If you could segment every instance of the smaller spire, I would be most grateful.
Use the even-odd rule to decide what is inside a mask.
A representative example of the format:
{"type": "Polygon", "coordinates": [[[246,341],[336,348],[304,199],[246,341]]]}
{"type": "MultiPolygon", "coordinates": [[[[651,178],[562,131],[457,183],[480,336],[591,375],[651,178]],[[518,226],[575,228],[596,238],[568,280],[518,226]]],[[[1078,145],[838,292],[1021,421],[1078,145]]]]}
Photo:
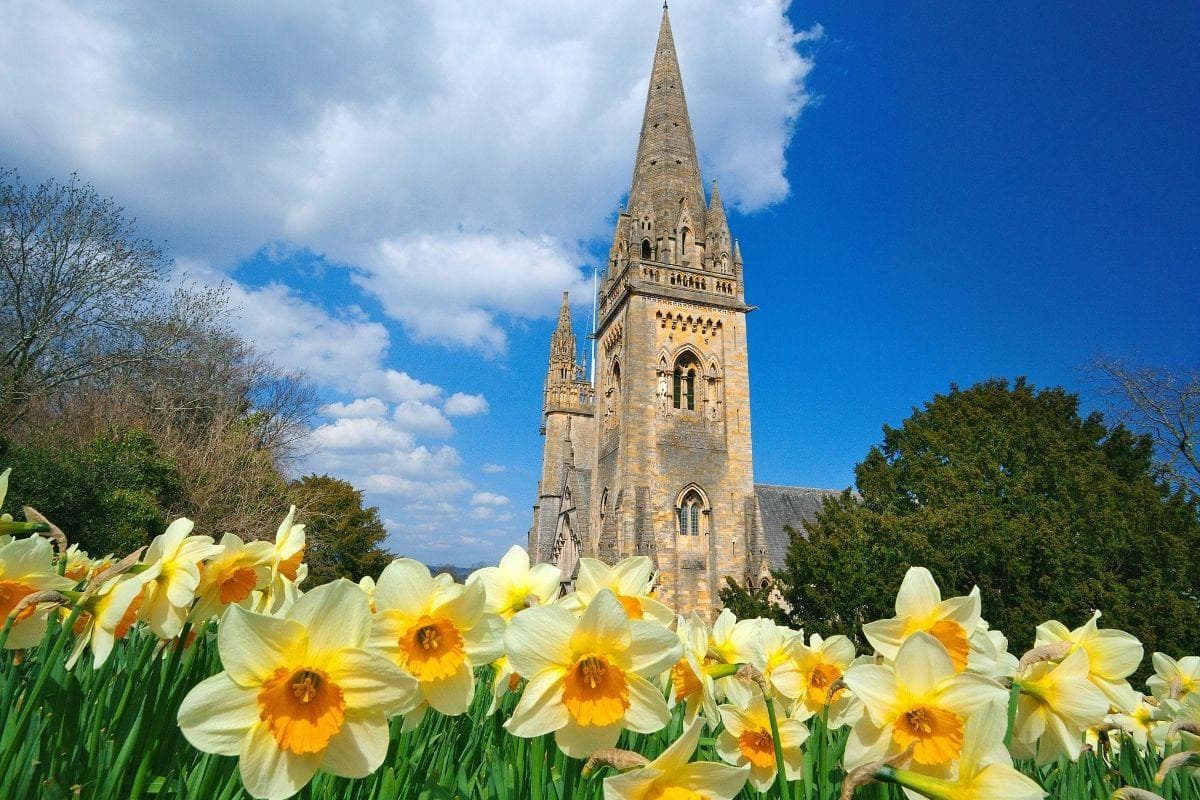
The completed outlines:
{"type": "Polygon", "coordinates": [[[569,291],[563,291],[558,322],[558,329],[565,329],[570,330],[571,326],[571,318],[569,300],[569,291]]]}
{"type": "Polygon", "coordinates": [[[727,222],[716,178],[712,182],[712,188],[710,201],[706,221],[710,231],[717,232],[722,228],[727,228],[727,222]]]}

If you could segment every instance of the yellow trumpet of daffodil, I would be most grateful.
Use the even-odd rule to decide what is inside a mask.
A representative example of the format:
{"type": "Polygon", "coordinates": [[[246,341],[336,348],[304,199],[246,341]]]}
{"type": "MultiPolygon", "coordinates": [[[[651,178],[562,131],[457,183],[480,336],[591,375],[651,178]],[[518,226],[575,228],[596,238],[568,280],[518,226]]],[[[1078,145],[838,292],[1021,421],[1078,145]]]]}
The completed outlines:
{"type": "Polygon", "coordinates": [[[846,715],[852,700],[850,693],[843,687],[833,688],[835,683],[840,680],[855,658],[854,644],[844,636],[837,635],[824,639],[817,634],[812,634],[807,645],[802,639],[793,644],[790,664],[786,669],[793,676],[796,683],[792,713],[794,718],[803,719],[824,713],[829,726],[835,728],[847,723],[846,715]]]}
{"type": "Polygon", "coordinates": [[[365,648],[372,622],[365,594],[354,584],[341,578],[302,595],[281,618],[257,614],[231,605],[223,617],[218,631],[218,647],[224,671],[199,683],[184,699],[178,713],[178,723],[188,741],[201,752],[238,756],[243,786],[253,797],[280,800],[291,796],[307,784],[318,768],[343,777],[363,777],[380,767],[389,746],[387,718],[406,711],[416,701],[416,682],[379,654],[365,648]]]}
{"type": "Polygon", "coordinates": [[[542,563],[531,566],[528,553],[518,545],[514,545],[500,560],[497,566],[480,568],[467,577],[468,584],[478,581],[483,584],[486,594],[486,611],[497,614],[506,621],[531,604],[546,604],[554,601],[558,594],[561,583],[561,571],[554,565],[542,563]]]}
{"type": "Polygon", "coordinates": [[[247,608],[252,599],[253,592],[265,589],[270,580],[273,549],[271,543],[263,541],[244,542],[241,538],[231,533],[225,533],[220,543],[221,550],[208,561],[201,564],[200,581],[190,619],[199,622],[220,616],[227,605],[236,604],[247,608]]]}
{"type": "Polygon", "coordinates": [[[902,645],[914,633],[925,632],[937,639],[946,649],[956,670],[960,672],[967,668],[971,652],[971,637],[977,631],[981,617],[981,603],[977,588],[968,595],[943,600],[940,589],[929,571],[923,567],[911,567],[904,577],[895,602],[896,617],[865,624],[862,629],[865,636],[878,653],[893,661],[902,645]]]}
{"type": "Polygon", "coordinates": [[[476,689],[472,668],[493,662],[503,654],[503,621],[497,615],[485,612],[485,589],[480,581],[467,585],[455,584],[448,575],[431,576],[426,566],[412,559],[398,559],[386,566],[376,584],[375,597],[376,612],[369,646],[382,652],[417,680],[422,701],[405,719],[405,729],[411,729],[419,723],[428,706],[451,717],[467,711],[476,689]]]}
{"type": "Polygon", "coordinates": [[[209,536],[190,536],[194,523],[184,517],[171,523],[164,533],[154,538],[142,559],[144,567],[155,574],[147,580],[144,599],[139,611],[139,618],[146,622],[153,633],[163,639],[172,639],[178,636],[187,617],[200,582],[200,562],[219,553],[221,549],[209,536]]]}
{"type": "Polygon", "coordinates": [[[1161,652],[1156,652],[1151,655],[1155,673],[1146,681],[1152,695],[1160,700],[1183,700],[1200,686],[1200,656],[1186,656],[1177,660],[1161,652]]]}
{"type": "Polygon", "coordinates": [[[504,635],[509,660],[516,673],[528,681],[517,707],[505,727],[513,735],[529,738],[553,732],[559,748],[569,757],[584,758],[599,749],[613,747],[623,728],[646,734],[663,728],[670,718],[664,696],[648,678],[655,678],[679,660],[682,648],[674,632],[653,621],[629,618],[626,609],[610,589],[601,589],[579,617],[560,605],[534,607],[515,616],[504,635]]]}
{"type": "Polygon", "coordinates": [[[1041,800],[1047,793],[1034,781],[1013,768],[1011,757],[1002,743],[1007,723],[1005,706],[1000,704],[988,704],[966,721],[961,753],[953,779],[941,778],[914,771],[885,767],[877,774],[884,778],[932,800],[1041,800]]]}
{"type": "Polygon", "coordinates": [[[1131,712],[1142,696],[1131,687],[1127,679],[1138,667],[1144,654],[1144,648],[1137,638],[1125,631],[1114,629],[1099,629],[1097,623],[1101,612],[1095,611],[1086,624],[1070,631],[1062,623],[1052,620],[1039,625],[1036,630],[1036,647],[1062,642],[1070,644],[1071,650],[1082,649],[1087,653],[1090,679],[1105,695],[1114,709],[1123,713],[1131,712]]]}
{"type": "MultiPolygon", "coordinates": [[[[717,737],[716,750],[722,759],[731,764],[750,767],[749,782],[761,792],[767,791],[775,780],[777,772],[775,745],[767,709],[762,693],[752,695],[745,706],[729,704],[719,706],[724,729],[717,737]]],[[[777,720],[786,781],[791,781],[800,779],[803,762],[803,746],[809,735],[807,727],[800,721],[792,719],[777,711],[777,720]]]]}
{"type": "Polygon", "coordinates": [[[1077,648],[1060,662],[1044,661],[1033,664],[1017,675],[1015,681],[1020,687],[1018,709],[1012,740],[1012,753],[1018,757],[1036,757],[1040,763],[1049,763],[1062,755],[1073,761],[1078,759],[1083,747],[1082,732],[1102,721],[1109,709],[1109,700],[1089,678],[1088,654],[1084,648],[1077,648]]]}
{"type": "Polygon", "coordinates": [[[938,639],[922,631],[909,637],[900,648],[893,664],[855,663],[846,670],[843,680],[864,705],[865,712],[852,729],[845,751],[845,763],[848,770],[873,761],[883,761],[913,750],[896,765],[903,767],[914,762],[944,776],[961,755],[966,719],[989,703],[1004,703],[1008,693],[994,680],[969,672],[958,672],[950,655],[938,639]]]}
{"type": "Polygon", "coordinates": [[[611,567],[596,559],[583,558],[579,560],[574,592],[563,597],[559,604],[580,615],[601,590],[608,589],[622,603],[630,620],[649,619],[669,627],[676,617],[670,608],[652,597],[655,575],[653,563],[648,556],[636,556],[621,560],[611,567]]]}
{"type": "MultiPolygon", "coordinates": [[[[53,568],[54,552],[50,541],[38,535],[28,537],[10,540],[0,546],[0,625],[1,627],[24,598],[39,591],[73,589],[75,581],[58,575],[53,568]]],[[[19,612],[11,628],[5,645],[6,649],[22,649],[34,646],[41,640],[47,625],[48,611],[30,604],[19,612]]]]}
{"type": "Polygon", "coordinates": [[[687,725],[681,736],[658,757],[645,766],[633,770],[627,773],[606,778],[603,785],[604,800],[732,800],[744,787],[750,772],[749,764],[737,767],[711,762],[689,762],[697,746],[704,726],[702,720],[695,719],[687,725]]]}

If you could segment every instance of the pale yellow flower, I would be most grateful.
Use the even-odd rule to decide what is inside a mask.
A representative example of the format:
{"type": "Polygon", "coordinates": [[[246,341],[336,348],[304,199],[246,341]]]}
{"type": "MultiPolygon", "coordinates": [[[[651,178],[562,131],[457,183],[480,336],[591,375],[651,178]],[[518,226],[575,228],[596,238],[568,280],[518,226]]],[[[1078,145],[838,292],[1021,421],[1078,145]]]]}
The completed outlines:
{"type": "Polygon", "coordinates": [[[387,718],[406,711],[416,701],[416,682],[380,655],[365,648],[372,621],[364,592],[351,582],[341,579],[312,590],[297,600],[282,618],[256,614],[231,605],[222,619],[218,634],[218,646],[224,671],[199,683],[185,698],[178,713],[179,726],[190,743],[203,752],[238,756],[242,782],[253,797],[283,800],[301,790],[318,768],[343,777],[364,777],[380,767],[390,742],[387,718]]]}
{"type": "Polygon", "coordinates": [[[423,702],[405,718],[407,730],[418,725],[428,706],[450,717],[465,713],[474,695],[475,683],[472,668],[490,663],[503,655],[503,619],[484,611],[485,595],[483,584],[477,582],[467,586],[453,583],[449,575],[431,576],[426,566],[412,559],[396,559],[384,569],[377,583],[375,593],[376,612],[369,645],[386,654],[391,660],[416,678],[423,702]]]}
{"type": "Polygon", "coordinates": [[[1170,713],[1149,699],[1143,697],[1129,713],[1108,714],[1106,721],[1117,726],[1130,737],[1139,751],[1145,752],[1152,741],[1160,750],[1165,743],[1166,735],[1171,723],[1170,713]]]}
{"type": "Polygon", "coordinates": [[[502,656],[492,663],[493,672],[492,685],[492,698],[487,712],[489,716],[495,713],[506,695],[517,690],[520,683],[520,676],[515,672],[506,656],[502,656]]]}
{"type": "Polygon", "coordinates": [[[196,593],[196,602],[189,617],[194,621],[201,622],[221,615],[227,605],[234,604],[250,608],[253,592],[265,589],[271,579],[271,563],[273,551],[271,543],[263,541],[244,542],[237,536],[231,533],[225,533],[220,543],[221,550],[207,562],[201,564],[200,583],[196,593]]]}
{"type": "Polygon", "coordinates": [[[1142,659],[1144,650],[1137,638],[1127,632],[1115,629],[1100,629],[1096,626],[1101,612],[1096,611],[1086,624],[1070,631],[1059,621],[1050,621],[1037,626],[1036,645],[1041,646],[1061,642],[1070,643],[1071,651],[1082,649],[1087,653],[1090,679],[1105,695],[1115,710],[1127,713],[1139,702],[1141,695],[1131,687],[1127,679],[1136,670],[1142,659]]]}
{"type": "Polygon", "coordinates": [[[270,581],[266,590],[257,596],[255,606],[258,610],[273,613],[287,609],[299,596],[299,585],[307,577],[308,567],[303,561],[306,546],[305,525],[294,523],[296,508],[293,504],[277,529],[273,550],[270,581]]]}
{"type": "Polygon", "coordinates": [[[189,519],[181,518],[171,523],[166,531],[153,539],[142,560],[145,568],[155,571],[154,577],[147,580],[146,595],[139,612],[139,618],[145,621],[154,634],[163,639],[172,639],[178,636],[186,619],[200,582],[199,562],[218,554],[222,548],[207,536],[189,536],[194,524],[189,519]]]}
{"type": "Polygon", "coordinates": [[[854,661],[855,651],[853,643],[844,636],[836,635],[825,640],[817,634],[812,634],[807,645],[802,640],[795,642],[792,649],[790,669],[796,680],[795,702],[792,712],[793,717],[804,720],[814,715],[826,714],[826,723],[833,728],[840,727],[848,722],[847,712],[853,698],[845,688],[833,688],[854,661]]]}
{"type": "Polygon", "coordinates": [[[554,601],[560,589],[561,573],[558,567],[547,563],[531,565],[527,552],[515,544],[501,559],[498,566],[479,569],[466,578],[468,584],[478,581],[483,584],[486,592],[486,610],[509,620],[517,613],[530,605],[546,604],[554,601]]]}
{"type": "Polygon", "coordinates": [[[966,721],[962,748],[953,779],[946,779],[906,770],[891,770],[891,778],[902,786],[932,800],[1041,800],[1047,793],[1034,781],[1013,768],[1011,757],[1003,743],[1007,722],[1005,705],[989,703],[966,721]]]}
{"type": "Polygon", "coordinates": [[[960,672],[966,669],[971,653],[971,636],[977,631],[981,617],[981,604],[977,588],[968,595],[942,600],[940,589],[929,571],[923,567],[912,567],[907,571],[897,595],[895,606],[896,617],[867,623],[862,629],[864,635],[878,653],[890,660],[895,660],[902,644],[915,632],[927,632],[944,645],[956,670],[960,672]]]}
{"type": "Polygon", "coordinates": [[[515,671],[528,681],[515,711],[505,726],[511,734],[527,738],[554,732],[557,745],[568,757],[583,758],[598,749],[614,746],[623,728],[646,734],[663,728],[670,718],[664,696],[648,678],[656,678],[680,659],[681,646],[675,634],[659,623],[638,619],[630,620],[624,606],[610,589],[601,589],[579,617],[559,605],[533,607],[515,616],[505,635],[508,657],[515,671]]]}
{"type": "Polygon", "coordinates": [[[376,613],[377,609],[375,601],[376,583],[373,577],[368,575],[360,578],[358,584],[364,591],[367,594],[372,614],[376,613]]]}
{"type": "MultiPolygon", "coordinates": [[[[748,664],[761,672],[766,669],[767,663],[765,628],[774,623],[760,618],[740,620],[728,609],[723,609],[714,622],[709,636],[709,655],[719,663],[728,664],[748,664]]],[[[735,706],[746,706],[758,688],[749,681],[733,676],[727,676],[715,681],[717,698],[727,700],[735,706]]]]}
{"type": "Polygon", "coordinates": [[[1160,700],[1172,699],[1181,700],[1200,687],[1200,656],[1185,656],[1177,660],[1163,653],[1155,652],[1152,656],[1152,662],[1155,672],[1147,681],[1147,685],[1153,695],[1160,700]]]}
{"type": "Polygon", "coordinates": [[[750,765],[735,767],[709,762],[689,762],[699,741],[704,723],[697,718],[687,725],[682,735],[659,756],[644,767],[633,770],[627,773],[606,778],[604,782],[604,800],[732,800],[743,789],[750,772],[750,765]]]}
{"type": "MultiPolygon", "coordinates": [[[[53,566],[54,554],[51,542],[40,536],[35,535],[26,538],[12,539],[0,546],[0,625],[1,627],[24,598],[36,592],[48,590],[69,590],[75,586],[75,582],[56,573],[53,566]]],[[[18,614],[11,628],[5,645],[6,649],[22,649],[34,646],[41,640],[47,626],[48,610],[30,604],[18,614]]]]}
{"type": "MultiPolygon", "coordinates": [[[[745,707],[729,704],[719,706],[725,728],[716,739],[716,750],[723,760],[737,766],[750,765],[749,782],[760,791],[767,791],[776,778],[777,768],[774,740],[764,699],[761,694],[752,695],[745,707]]],[[[803,762],[803,746],[810,733],[802,722],[790,718],[776,706],[777,724],[783,759],[785,780],[800,780],[803,762]]]]}
{"type": "Polygon", "coordinates": [[[676,633],[682,648],[681,657],[670,670],[669,708],[673,708],[681,702],[685,707],[684,718],[685,723],[691,723],[702,710],[709,725],[715,726],[720,720],[716,702],[714,679],[707,668],[714,662],[708,655],[709,630],[698,612],[693,611],[690,617],[677,617],[676,633]]]}
{"type": "Polygon", "coordinates": [[[559,602],[565,607],[580,615],[602,589],[609,589],[622,604],[631,620],[650,619],[668,627],[674,622],[675,614],[670,608],[653,598],[652,593],[655,577],[653,562],[647,556],[637,556],[624,559],[611,567],[601,561],[590,558],[580,558],[574,592],[563,597],[559,602]]]}
{"type": "Polygon", "coordinates": [[[1041,662],[1033,664],[1015,678],[1020,687],[1018,710],[1012,741],[1012,753],[1018,757],[1037,757],[1039,763],[1049,763],[1062,755],[1073,761],[1078,759],[1082,749],[1082,732],[1102,721],[1109,709],[1109,700],[1089,678],[1088,654],[1084,648],[1077,648],[1059,663],[1041,662]]]}
{"type": "Polygon", "coordinates": [[[869,762],[889,759],[905,753],[911,745],[913,751],[896,765],[902,767],[914,762],[944,776],[961,756],[966,719],[989,703],[1004,703],[1008,693],[993,680],[977,674],[957,671],[953,661],[940,641],[925,632],[917,632],[906,639],[897,654],[894,664],[854,664],[846,670],[843,680],[864,705],[865,713],[853,727],[845,750],[845,763],[848,770],[869,762]]]}
{"type": "Polygon", "coordinates": [[[125,637],[137,620],[148,591],[148,583],[157,577],[157,566],[138,574],[126,573],[107,579],[84,604],[75,624],[76,641],[66,666],[71,669],[90,645],[93,657],[93,668],[98,669],[107,661],[117,641],[125,637]]]}

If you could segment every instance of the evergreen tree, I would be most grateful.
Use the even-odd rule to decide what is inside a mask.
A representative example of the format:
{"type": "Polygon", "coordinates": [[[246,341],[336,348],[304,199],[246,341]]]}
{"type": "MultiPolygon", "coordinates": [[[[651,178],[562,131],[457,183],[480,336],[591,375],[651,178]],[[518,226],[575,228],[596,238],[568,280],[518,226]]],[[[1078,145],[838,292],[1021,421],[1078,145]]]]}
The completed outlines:
{"type": "Polygon", "coordinates": [[[381,546],[388,536],[377,507],[362,507],[363,493],[347,482],[330,476],[313,474],[291,483],[292,501],[297,507],[297,522],[305,524],[306,544],[306,561],[309,567],[309,576],[305,584],[307,588],[341,577],[357,580],[366,574],[376,578],[394,556],[381,546]]]}
{"type": "MultiPolygon", "coordinates": [[[[1124,628],[1140,638],[1148,653],[1159,650],[1178,655],[1200,649],[1200,521],[1196,501],[1163,481],[1153,459],[1152,443],[1120,426],[1109,428],[1098,413],[1081,419],[1076,396],[1058,388],[1040,390],[1020,378],[1013,385],[997,379],[935,397],[897,428],[885,427],[883,445],[873,448],[855,470],[859,499],[847,493],[828,501],[805,537],[793,535],[785,569],[774,577],[789,608],[783,615],[790,623],[821,634],[840,633],[858,637],[862,622],[893,615],[893,598],[905,571],[912,565],[928,566],[948,597],[980,586],[985,618],[1009,636],[1016,651],[1032,644],[1036,624],[1054,617],[1075,628],[1097,608],[1103,612],[1102,626],[1124,628]]],[[[726,590],[724,597],[737,608],[750,601],[746,594],[726,590]]]]}

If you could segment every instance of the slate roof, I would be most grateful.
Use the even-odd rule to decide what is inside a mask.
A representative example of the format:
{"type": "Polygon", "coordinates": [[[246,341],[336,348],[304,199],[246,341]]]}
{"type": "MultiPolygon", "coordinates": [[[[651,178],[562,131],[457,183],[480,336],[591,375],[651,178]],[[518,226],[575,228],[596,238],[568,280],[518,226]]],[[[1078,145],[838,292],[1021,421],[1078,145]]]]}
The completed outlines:
{"type": "Polygon", "coordinates": [[[767,548],[768,558],[772,571],[784,568],[790,537],[785,528],[789,527],[805,537],[804,521],[815,521],[817,514],[822,508],[824,498],[840,495],[840,490],[758,484],[754,487],[767,548]]]}

